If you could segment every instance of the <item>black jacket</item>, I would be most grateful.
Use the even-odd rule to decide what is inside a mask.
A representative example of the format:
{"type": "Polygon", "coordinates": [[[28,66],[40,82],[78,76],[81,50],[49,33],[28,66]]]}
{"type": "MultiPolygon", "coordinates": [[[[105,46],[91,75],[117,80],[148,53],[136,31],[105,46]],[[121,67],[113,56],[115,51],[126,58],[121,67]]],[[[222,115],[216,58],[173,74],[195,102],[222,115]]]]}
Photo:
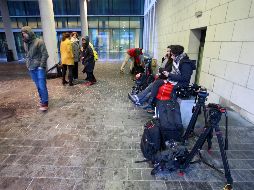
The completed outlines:
{"type": "Polygon", "coordinates": [[[95,64],[93,51],[91,47],[90,46],[89,44],[85,49],[83,49],[82,53],[82,57],[84,57],[82,61],[82,64],[85,66],[84,71],[87,72],[92,72],[94,69],[95,64]]]}
{"type": "Polygon", "coordinates": [[[178,75],[170,73],[168,77],[168,81],[169,80],[177,82],[177,86],[182,87],[184,86],[188,86],[190,82],[191,76],[193,74],[193,70],[197,69],[196,68],[195,61],[189,59],[189,58],[187,55],[180,61],[179,66],[179,70],[181,74],[179,75],[180,74],[176,74],[178,75]]]}

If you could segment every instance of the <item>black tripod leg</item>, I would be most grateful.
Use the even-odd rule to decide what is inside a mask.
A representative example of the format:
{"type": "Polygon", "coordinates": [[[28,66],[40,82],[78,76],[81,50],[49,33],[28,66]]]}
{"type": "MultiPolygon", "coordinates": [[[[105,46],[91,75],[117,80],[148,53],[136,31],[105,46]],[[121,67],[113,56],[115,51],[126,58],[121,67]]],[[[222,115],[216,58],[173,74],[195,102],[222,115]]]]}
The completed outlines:
{"type": "Polygon", "coordinates": [[[199,105],[197,105],[193,114],[192,115],[191,119],[189,123],[185,133],[183,137],[182,138],[182,142],[184,143],[188,138],[190,134],[194,129],[198,116],[199,112],[201,108],[201,106],[199,105]]]}
{"type": "Polygon", "coordinates": [[[225,148],[222,135],[220,130],[219,127],[220,126],[215,126],[215,130],[219,146],[221,155],[224,168],[226,180],[227,180],[227,183],[232,185],[233,183],[233,179],[232,179],[230,171],[228,162],[226,153],[224,149],[225,148]]]}
{"type": "Polygon", "coordinates": [[[202,133],[198,140],[195,144],[193,148],[186,158],[185,162],[181,167],[182,170],[184,170],[189,166],[191,162],[194,157],[202,147],[206,140],[208,135],[209,135],[210,131],[214,129],[212,127],[208,127],[208,129],[207,127],[203,134],[202,133]]]}

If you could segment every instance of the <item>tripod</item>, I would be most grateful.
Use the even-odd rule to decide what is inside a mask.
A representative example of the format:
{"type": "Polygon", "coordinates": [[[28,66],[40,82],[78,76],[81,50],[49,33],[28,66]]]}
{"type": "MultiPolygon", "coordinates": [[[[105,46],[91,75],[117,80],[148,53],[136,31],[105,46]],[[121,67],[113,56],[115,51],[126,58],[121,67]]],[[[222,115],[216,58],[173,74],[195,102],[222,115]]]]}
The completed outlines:
{"type": "MultiPolygon", "coordinates": [[[[208,115],[208,123],[205,127],[205,131],[201,134],[190,153],[187,155],[185,160],[183,164],[181,164],[180,169],[181,172],[186,169],[189,165],[193,163],[202,162],[212,168],[221,173],[223,173],[218,169],[214,167],[214,166],[203,160],[200,150],[201,150],[206,140],[208,141],[208,145],[210,141],[211,142],[213,131],[215,131],[217,138],[220,150],[222,160],[224,168],[225,173],[224,174],[227,181],[227,185],[223,189],[228,190],[232,189],[233,179],[232,179],[230,171],[226,153],[224,148],[227,148],[227,139],[226,141],[225,140],[226,146],[224,146],[224,144],[223,139],[221,131],[219,127],[219,121],[220,123],[222,113],[226,113],[226,109],[219,106],[220,105],[213,104],[209,104],[208,107],[209,108],[208,115]],[[198,161],[191,162],[194,157],[197,153],[201,159],[198,161]]],[[[227,118],[226,120],[226,126],[227,124],[227,118]]],[[[227,126],[226,128],[226,134],[227,132],[227,126]]]]}
{"type": "Polygon", "coordinates": [[[194,111],[192,115],[191,119],[185,132],[185,133],[182,138],[182,142],[185,144],[188,139],[190,135],[194,130],[195,125],[199,114],[201,111],[201,107],[203,110],[205,121],[205,126],[207,123],[207,116],[206,112],[205,101],[207,100],[207,96],[209,95],[206,90],[207,89],[200,89],[196,97],[197,101],[197,103],[195,99],[196,104],[194,108],[194,111]]]}

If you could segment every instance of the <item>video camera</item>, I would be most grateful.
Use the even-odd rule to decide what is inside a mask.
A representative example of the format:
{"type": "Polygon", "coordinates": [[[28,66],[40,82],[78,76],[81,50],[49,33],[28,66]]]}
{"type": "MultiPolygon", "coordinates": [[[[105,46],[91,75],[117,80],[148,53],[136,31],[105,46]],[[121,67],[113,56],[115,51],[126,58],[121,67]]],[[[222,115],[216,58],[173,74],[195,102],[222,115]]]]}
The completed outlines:
{"type": "Polygon", "coordinates": [[[201,94],[199,96],[205,96],[205,95],[207,92],[205,88],[200,88],[202,87],[196,84],[192,84],[194,85],[190,85],[186,87],[178,87],[176,90],[176,95],[178,98],[185,99],[189,99],[189,98],[198,96],[199,93],[201,94]]]}

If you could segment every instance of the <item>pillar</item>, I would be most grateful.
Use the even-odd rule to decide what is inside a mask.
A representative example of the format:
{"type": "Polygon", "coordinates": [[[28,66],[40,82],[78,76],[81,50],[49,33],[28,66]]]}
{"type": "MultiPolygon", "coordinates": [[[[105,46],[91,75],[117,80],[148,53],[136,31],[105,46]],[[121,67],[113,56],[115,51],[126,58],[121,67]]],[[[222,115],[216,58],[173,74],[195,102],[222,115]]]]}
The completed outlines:
{"type": "MultiPolygon", "coordinates": [[[[48,69],[52,67],[57,63],[59,62],[58,52],[57,43],[57,38],[56,34],[54,17],[53,6],[52,0],[39,0],[39,5],[41,20],[43,33],[43,37],[49,56],[49,57],[47,61],[47,65],[48,69]]],[[[55,73],[57,72],[56,69],[51,71],[51,73],[55,73]]]]}
{"type": "Polygon", "coordinates": [[[11,20],[9,14],[8,6],[7,4],[7,0],[0,0],[0,9],[2,17],[4,29],[8,46],[8,50],[9,49],[13,51],[13,54],[14,60],[18,60],[18,58],[16,48],[15,42],[14,35],[12,31],[11,24],[11,20]]]}
{"type": "Polygon", "coordinates": [[[81,35],[84,36],[88,36],[88,28],[87,13],[87,0],[79,0],[80,8],[80,12],[81,28],[81,35]]]}

